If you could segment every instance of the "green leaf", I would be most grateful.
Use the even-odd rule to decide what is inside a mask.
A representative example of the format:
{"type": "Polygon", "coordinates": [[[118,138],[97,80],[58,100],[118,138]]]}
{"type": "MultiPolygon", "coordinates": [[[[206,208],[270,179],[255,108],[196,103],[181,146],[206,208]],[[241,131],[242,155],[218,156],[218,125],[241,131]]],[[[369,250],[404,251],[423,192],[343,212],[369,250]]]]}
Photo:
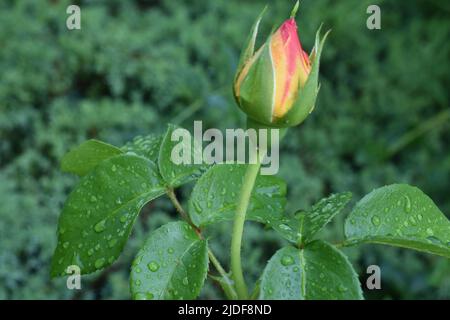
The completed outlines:
{"type": "Polygon", "coordinates": [[[120,155],[103,161],[90,173],[82,178],[67,199],[59,219],[58,234],[58,243],[53,256],[51,272],[52,276],[64,275],[67,267],[71,265],[78,265],[83,274],[90,273],[103,268],[115,261],[120,254],[127,240],[136,217],[143,206],[149,201],[165,193],[165,187],[160,184],[156,166],[150,161],[141,157],[130,155],[120,155]]]}
{"type": "Polygon", "coordinates": [[[384,244],[408,248],[439,255],[450,258],[450,222],[429,197],[416,187],[403,184],[394,184],[376,189],[359,201],[348,217],[345,224],[345,233],[348,243],[354,243],[363,242],[384,244]]]}
{"type": "MultiPolygon", "coordinates": [[[[247,165],[239,164],[219,164],[211,168],[199,179],[194,188],[189,201],[189,214],[194,224],[201,227],[217,222],[233,220],[237,204],[247,165]]],[[[284,181],[273,176],[265,176],[259,175],[256,180],[247,211],[247,219],[265,223],[280,216],[284,210],[286,202],[286,185],[284,181]]]]}
{"type": "Polygon", "coordinates": [[[350,192],[333,194],[326,198],[321,199],[319,202],[315,204],[309,212],[298,212],[297,216],[300,222],[300,226],[301,242],[305,243],[312,240],[314,236],[340,212],[347,204],[351,199],[352,196],[350,192]]]}
{"type": "Polygon", "coordinates": [[[202,174],[206,167],[204,164],[194,164],[194,160],[196,156],[201,159],[201,146],[194,148],[194,139],[187,130],[170,124],[166,133],[162,141],[158,159],[158,164],[161,175],[169,187],[176,187],[194,180],[198,178],[202,174]],[[176,150],[180,149],[180,147],[188,153],[187,157],[188,163],[182,164],[176,164],[172,158],[172,152],[177,153],[176,150]],[[171,141],[177,137],[175,135],[172,139],[175,129],[184,130],[185,136],[176,141],[171,141]]]}
{"type": "Polygon", "coordinates": [[[61,160],[61,169],[62,171],[75,174],[79,176],[83,176],[87,174],[101,162],[104,160],[123,153],[120,149],[112,145],[96,140],[88,140],[68,152],[61,160]]]}
{"type": "Polygon", "coordinates": [[[270,226],[280,233],[286,239],[294,243],[306,243],[312,241],[315,235],[341,211],[351,199],[351,193],[349,192],[333,194],[326,198],[323,198],[310,209],[306,211],[301,210],[296,213],[294,217],[283,217],[280,219],[275,219],[271,221],[270,226]]]}
{"type": "Polygon", "coordinates": [[[285,247],[277,251],[274,256],[270,259],[262,275],[260,285],[260,299],[291,300],[313,300],[317,299],[321,300],[334,299],[363,299],[362,294],[357,275],[345,256],[338,250],[329,244],[320,240],[316,240],[306,245],[304,249],[300,249],[290,246],[285,247]]]}
{"type": "Polygon", "coordinates": [[[166,300],[177,299],[194,299],[199,295],[208,271],[208,258],[207,241],[200,238],[191,226],[184,222],[179,221],[166,224],[151,233],[138,253],[133,263],[131,272],[130,283],[133,299],[162,299],[166,300]]]}
{"type": "Polygon", "coordinates": [[[152,161],[156,164],[158,163],[159,152],[161,144],[163,139],[163,135],[158,135],[153,134],[143,137],[137,137],[132,140],[134,141],[129,142],[121,148],[124,152],[129,154],[133,154],[133,153],[137,155],[142,156],[152,161]]]}

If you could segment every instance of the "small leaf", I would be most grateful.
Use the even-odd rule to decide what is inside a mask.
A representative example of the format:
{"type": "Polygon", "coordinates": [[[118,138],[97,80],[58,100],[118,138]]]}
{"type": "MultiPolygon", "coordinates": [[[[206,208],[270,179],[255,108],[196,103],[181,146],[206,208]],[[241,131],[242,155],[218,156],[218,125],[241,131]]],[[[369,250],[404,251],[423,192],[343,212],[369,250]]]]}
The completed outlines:
{"type": "Polygon", "coordinates": [[[160,183],[156,166],[150,161],[141,157],[129,155],[120,155],[103,161],[90,173],[82,178],[67,199],[59,219],[58,234],[58,243],[53,256],[51,274],[55,276],[64,275],[67,267],[71,265],[79,265],[82,274],[90,273],[112,264],[120,254],[127,240],[136,217],[143,206],[149,201],[163,194],[166,190],[160,183]]]}
{"type": "Polygon", "coordinates": [[[198,178],[202,174],[206,167],[203,163],[195,164],[195,159],[201,159],[201,144],[197,147],[194,143],[194,139],[186,129],[180,128],[174,125],[169,125],[166,133],[161,144],[158,160],[158,164],[161,175],[169,187],[176,187],[194,180],[198,178]],[[187,158],[187,163],[181,164],[176,164],[172,158],[172,153],[177,153],[178,148],[184,150],[188,153],[187,158]],[[176,129],[183,130],[185,136],[181,136],[179,141],[171,141],[177,138],[174,133],[176,129]]]}
{"type": "Polygon", "coordinates": [[[192,227],[186,223],[181,222],[172,222],[165,225],[152,232],[137,255],[132,266],[130,281],[131,292],[134,299],[142,299],[147,300],[152,299],[161,300],[184,299],[194,299],[199,295],[208,271],[208,257],[207,244],[206,240],[201,240],[192,227]]]}
{"type": "Polygon", "coordinates": [[[300,221],[301,242],[305,243],[311,240],[317,232],[318,232],[336,216],[347,204],[351,199],[351,192],[344,192],[346,193],[333,194],[330,196],[321,200],[313,206],[309,212],[299,212],[297,217],[300,221]]]}
{"type": "MultiPolygon", "coordinates": [[[[217,222],[233,220],[236,208],[239,198],[239,194],[243,181],[247,165],[239,164],[220,164],[211,168],[199,179],[194,188],[189,201],[189,214],[194,224],[201,227],[217,222]]],[[[286,185],[284,181],[273,176],[265,176],[259,175],[256,180],[250,200],[246,218],[263,223],[269,223],[271,219],[280,217],[284,209],[286,201],[286,185]]]]}
{"type": "Polygon", "coordinates": [[[127,143],[122,149],[125,153],[131,154],[135,154],[146,158],[150,160],[156,164],[158,163],[159,152],[161,144],[163,139],[163,135],[158,135],[153,134],[143,137],[137,137],[133,139],[133,141],[127,143]]]}
{"type": "Polygon", "coordinates": [[[413,249],[450,258],[450,222],[428,196],[415,187],[404,184],[394,184],[376,189],[359,201],[346,220],[345,227],[345,233],[348,243],[364,242],[385,244],[413,249]]]}
{"type": "Polygon", "coordinates": [[[351,193],[347,192],[343,193],[333,194],[326,198],[323,198],[310,209],[306,211],[299,211],[292,217],[285,216],[280,219],[274,219],[270,222],[270,226],[282,235],[286,239],[294,243],[306,243],[312,241],[315,235],[341,211],[351,199],[351,193]]]}
{"type": "Polygon", "coordinates": [[[306,245],[304,249],[300,249],[290,246],[285,247],[277,251],[274,256],[270,259],[262,275],[260,285],[260,299],[291,300],[309,300],[348,299],[363,299],[362,294],[357,275],[345,256],[339,251],[327,243],[319,240],[316,240],[306,245]]]}
{"type": "Polygon", "coordinates": [[[112,145],[96,140],[88,140],[68,152],[61,160],[61,169],[62,171],[75,174],[79,176],[83,176],[90,172],[94,168],[102,161],[122,153],[120,149],[112,145]]]}

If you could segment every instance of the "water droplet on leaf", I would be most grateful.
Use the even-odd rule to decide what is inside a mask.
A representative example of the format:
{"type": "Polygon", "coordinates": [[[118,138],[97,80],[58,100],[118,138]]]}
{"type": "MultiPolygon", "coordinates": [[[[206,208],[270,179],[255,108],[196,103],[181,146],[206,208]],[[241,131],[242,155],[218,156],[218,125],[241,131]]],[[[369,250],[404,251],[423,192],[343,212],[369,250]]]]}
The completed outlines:
{"type": "Polygon", "coordinates": [[[294,262],[294,260],[292,256],[288,255],[284,255],[281,259],[281,264],[285,266],[292,265],[294,262]]]}
{"type": "Polygon", "coordinates": [[[101,221],[97,223],[94,227],[95,232],[99,233],[104,231],[105,229],[106,231],[106,220],[101,220],[101,221]]]}
{"type": "Polygon", "coordinates": [[[405,196],[405,202],[404,211],[407,213],[411,212],[411,201],[409,197],[405,195],[404,198],[405,196]]]}
{"type": "Polygon", "coordinates": [[[105,262],[105,258],[99,258],[101,259],[97,259],[94,264],[96,266],[94,267],[98,269],[101,268],[104,264],[105,262]]]}
{"type": "Polygon", "coordinates": [[[380,218],[378,216],[374,215],[371,220],[373,225],[375,226],[379,226],[381,221],[380,222],[380,218]]]}
{"type": "Polygon", "coordinates": [[[160,267],[158,263],[154,261],[150,262],[147,266],[150,271],[155,272],[160,268],[158,267],[160,267]]]}

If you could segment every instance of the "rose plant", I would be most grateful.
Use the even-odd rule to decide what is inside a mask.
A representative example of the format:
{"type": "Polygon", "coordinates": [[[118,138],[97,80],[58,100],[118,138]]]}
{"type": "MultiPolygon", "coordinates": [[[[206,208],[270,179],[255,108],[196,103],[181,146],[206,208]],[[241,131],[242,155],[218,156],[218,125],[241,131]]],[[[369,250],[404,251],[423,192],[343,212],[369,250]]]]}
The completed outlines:
{"type": "MultiPolygon", "coordinates": [[[[362,292],[357,274],[340,248],[365,243],[373,243],[403,247],[450,258],[450,222],[429,197],[417,188],[406,184],[394,184],[375,189],[357,203],[346,219],[344,227],[345,239],[336,245],[317,239],[317,233],[347,205],[351,198],[351,192],[336,193],[320,200],[310,208],[292,213],[285,212],[286,198],[286,183],[278,177],[259,175],[259,169],[266,150],[259,150],[256,164],[176,165],[171,160],[171,152],[174,146],[171,135],[176,127],[170,124],[166,133],[138,137],[120,148],[97,140],[89,140],[71,150],[62,160],[62,170],[79,176],[80,180],[68,197],[59,219],[57,245],[52,261],[51,276],[67,276],[67,267],[77,265],[83,275],[105,268],[114,263],[121,253],[142,207],[157,197],[168,196],[182,219],[164,225],[151,232],[136,256],[131,268],[130,289],[133,299],[194,299],[198,296],[207,277],[220,284],[228,299],[363,299],[362,292]],[[256,221],[274,230],[291,244],[276,251],[249,292],[241,266],[241,246],[245,220],[256,221]],[[203,231],[211,225],[224,221],[233,221],[232,239],[230,247],[230,272],[225,269],[212,251],[203,231]],[[196,181],[186,208],[182,207],[176,196],[175,189],[191,181],[196,181]],[[217,271],[215,275],[207,272],[212,267],[217,271]]],[[[289,19],[273,32],[259,49],[255,49],[261,14],[254,25],[242,54],[233,86],[234,95],[238,105],[247,116],[249,128],[285,129],[300,124],[312,112],[319,89],[318,78],[321,52],[328,33],[321,37],[318,30],[314,47],[309,55],[302,48],[297,32],[295,18],[298,2],[289,19]]]]}

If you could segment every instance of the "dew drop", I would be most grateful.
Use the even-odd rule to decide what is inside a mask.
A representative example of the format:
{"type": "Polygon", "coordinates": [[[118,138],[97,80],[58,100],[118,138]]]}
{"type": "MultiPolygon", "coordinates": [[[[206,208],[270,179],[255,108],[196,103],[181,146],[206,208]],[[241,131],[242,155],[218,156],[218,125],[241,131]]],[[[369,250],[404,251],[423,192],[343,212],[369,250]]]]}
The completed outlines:
{"type": "Polygon", "coordinates": [[[345,286],[341,284],[340,286],[339,284],[338,291],[342,293],[347,291],[348,290],[346,286],[345,288],[345,286]]]}
{"type": "Polygon", "coordinates": [[[405,195],[404,198],[405,196],[405,202],[404,211],[407,213],[411,212],[411,201],[409,197],[405,195]]]}
{"type": "Polygon", "coordinates": [[[203,210],[199,203],[196,201],[193,202],[193,203],[195,211],[198,213],[201,213],[203,210]]]}
{"type": "Polygon", "coordinates": [[[380,218],[378,216],[374,215],[371,220],[373,225],[375,226],[379,226],[381,221],[380,222],[380,218]]]}
{"type": "Polygon", "coordinates": [[[101,221],[97,223],[94,227],[95,232],[99,233],[104,231],[105,229],[106,231],[106,220],[101,220],[101,221]]]}
{"type": "Polygon", "coordinates": [[[281,264],[285,266],[291,265],[294,264],[294,260],[292,256],[288,255],[284,255],[281,259],[281,264]]]}
{"type": "Polygon", "coordinates": [[[426,239],[431,242],[437,244],[442,244],[441,240],[437,238],[434,236],[428,236],[426,239]]]}
{"type": "Polygon", "coordinates": [[[284,224],[280,224],[278,227],[283,230],[286,231],[290,231],[292,230],[291,227],[287,226],[289,225],[284,224]]]}
{"type": "Polygon", "coordinates": [[[98,269],[101,268],[104,264],[105,262],[105,258],[99,258],[101,259],[97,259],[94,264],[96,266],[94,267],[98,269]]]}
{"type": "Polygon", "coordinates": [[[147,300],[147,297],[145,293],[137,293],[133,295],[133,299],[136,300],[147,300]]]}
{"type": "Polygon", "coordinates": [[[125,223],[127,221],[128,217],[128,216],[129,215],[125,214],[123,215],[119,218],[119,219],[121,223],[125,223]]]}
{"type": "Polygon", "coordinates": [[[160,267],[158,263],[154,261],[150,262],[147,266],[150,271],[155,272],[160,268],[158,267],[160,267]]]}
{"type": "Polygon", "coordinates": [[[109,248],[113,248],[117,242],[117,239],[111,239],[108,243],[109,248]]]}

